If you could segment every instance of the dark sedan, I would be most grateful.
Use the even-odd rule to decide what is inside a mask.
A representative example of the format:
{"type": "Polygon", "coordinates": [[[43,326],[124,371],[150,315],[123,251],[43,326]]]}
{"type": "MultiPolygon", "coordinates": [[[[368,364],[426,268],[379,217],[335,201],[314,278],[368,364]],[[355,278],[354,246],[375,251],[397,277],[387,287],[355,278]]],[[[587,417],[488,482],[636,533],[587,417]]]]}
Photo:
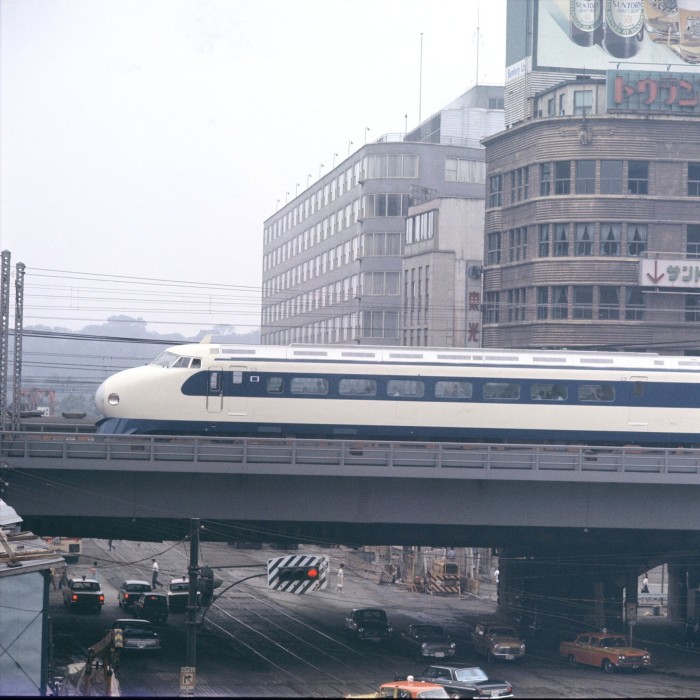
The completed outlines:
{"type": "Polygon", "coordinates": [[[409,653],[420,657],[447,658],[455,655],[456,645],[447,634],[442,626],[428,624],[411,624],[401,634],[401,642],[404,649],[409,653]]]}
{"type": "Polygon", "coordinates": [[[477,667],[460,667],[448,665],[431,665],[415,676],[415,679],[435,683],[443,686],[451,698],[513,698],[512,685],[506,681],[494,679],[490,679],[482,669],[477,667]]]}
{"type": "Polygon", "coordinates": [[[160,634],[153,628],[152,623],[146,620],[124,619],[116,619],[112,626],[112,629],[122,629],[123,650],[160,650],[161,646],[160,634]]]}

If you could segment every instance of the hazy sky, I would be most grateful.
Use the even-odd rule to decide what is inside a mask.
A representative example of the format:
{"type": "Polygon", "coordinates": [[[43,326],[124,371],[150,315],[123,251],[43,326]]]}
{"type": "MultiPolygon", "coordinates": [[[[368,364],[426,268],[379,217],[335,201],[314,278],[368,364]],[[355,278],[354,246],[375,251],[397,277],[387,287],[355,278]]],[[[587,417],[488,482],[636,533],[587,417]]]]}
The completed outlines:
{"type": "Polygon", "coordinates": [[[161,332],[176,322],[236,324],[241,332],[259,324],[263,221],[274,213],[277,203],[292,199],[363,144],[389,132],[402,132],[419,124],[419,100],[423,120],[459,96],[477,81],[477,14],[480,27],[478,81],[484,84],[503,84],[505,41],[505,0],[438,0],[431,4],[409,0],[9,0],[0,0],[0,248],[25,264],[25,325],[41,323],[74,327],[121,312],[141,316],[161,332]],[[188,285],[156,285],[130,279],[181,281],[188,285]]]}

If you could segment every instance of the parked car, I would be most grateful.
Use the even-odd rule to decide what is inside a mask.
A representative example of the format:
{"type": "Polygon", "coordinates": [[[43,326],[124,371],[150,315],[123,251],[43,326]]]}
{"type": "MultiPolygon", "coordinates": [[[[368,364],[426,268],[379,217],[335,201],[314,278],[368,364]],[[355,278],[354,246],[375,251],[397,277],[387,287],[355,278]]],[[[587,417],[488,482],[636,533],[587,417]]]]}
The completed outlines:
{"type": "Polygon", "coordinates": [[[105,597],[99,582],[93,579],[89,579],[84,576],[79,579],[70,579],[63,588],[63,604],[70,608],[88,609],[99,612],[104,604],[105,597]]]}
{"type": "Polygon", "coordinates": [[[443,686],[451,698],[514,698],[512,685],[507,681],[490,678],[480,667],[461,667],[449,665],[431,665],[415,676],[416,680],[428,681],[443,686]]]}
{"type": "Polygon", "coordinates": [[[446,658],[454,656],[456,651],[456,643],[449,637],[444,628],[438,625],[426,624],[410,624],[401,634],[401,644],[410,653],[422,657],[446,658]]]}
{"type": "Polygon", "coordinates": [[[136,618],[141,618],[156,622],[165,622],[168,616],[168,599],[165,593],[152,591],[140,594],[132,606],[133,613],[136,618]]]}
{"type": "Polygon", "coordinates": [[[181,613],[185,611],[188,603],[189,595],[189,578],[175,578],[170,581],[168,593],[168,603],[169,611],[173,613],[181,613]]]}
{"type": "Polygon", "coordinates": [[[526,647],[524,641],[519,637],[515,628],[501,624],[477,623],[471,635],[474,652],[485,656],[489,662],[499,659],[513,661],[521,658],[525,655],[526,647]]]}
{"type": "Polygon", "coordinates": [[[148,592],[152,590],[151,584],[144,580],[126,580],[121,585],[118,592],[118,601],[119,607],[126,609],[130,609],[135,601],[141,593],[148,592]]]}
{"type": "Polygon", "coordinates": [[[634,670],[650,668],[652,664],[650,653],[645,650],[631,647],[624,635],[605,632],[586,632],[578,635],[574,641],[565,641],[560,643],[560,657],[567,659],[572,666],[582,664],[600,668],[609,673],[616,669],[628,668],[634,670]]]}
{"type": "Polygon", "coordinates": [[[353,694],[344,696],[348,698],[399,698],[428,700],[429,699],[444,699],[450,697],[442,686],[437,684],[416,680],[410,676],[406,680],[402,680],[385,683],[380,685],[378,690],[372,693],[366,694],[353,694]]]}
{"type": "Polygon", "coordinates": [[[361,609],[353,609],[350,614],[345,620],[346,633],[351,640],[357,641],[361,640],[378,641],[385,641],[391,638],[394,629],[388,624],[386,612],[378,608],[363,608],[361,609]]]}
{"type": "Polygon", "coordinates": [[[122,629],[123,650],[148,650],[152,651],[161,649],[161,640],[160,636],[150,621],[137,619],[123,618],[114,621],[112,625],[112,629],[122,629]]]}

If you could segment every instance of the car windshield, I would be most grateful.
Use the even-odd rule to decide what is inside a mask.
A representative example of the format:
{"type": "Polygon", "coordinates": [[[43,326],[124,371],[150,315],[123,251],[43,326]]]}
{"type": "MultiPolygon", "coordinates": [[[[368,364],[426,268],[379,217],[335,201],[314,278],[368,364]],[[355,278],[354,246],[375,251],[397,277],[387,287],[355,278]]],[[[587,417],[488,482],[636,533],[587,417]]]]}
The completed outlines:
{"type": "Polygon", "coordinates": [[[495,628],[491,628],[488,633],[493,636],[506,637],[516,637],[517,635],[513,628],[503,627],[499,627],[495,628]]]}
{"type": "Polygon", "coordinates": [[[620,648],[628,646],[624,637],[611,637],[609,638],[604,638],[599,641],[599,646],[603,647],[614,648],[620,648]]]}
{"type": "Polygon", "coordinates": [[[178,583],[172,584],[171,582],[170,587],[170,592],[188,592],[189,587],[189,583],[178,583]]]}
{"type": "Polygon", "coordinates": [[[384,611],[378,610],[364,610],[356,613],[356,618],[363,621],[377,621],[382,622],[386,620],[386,615],[384,611]]]}
{"type": "Polygon", "coordinates": [[[465,668],[456,670],[455,675],[456,680],[463,682],[474,682],[487,681],[488,677],[482,669],[476,667],[474,668],[465,668]]]}
{"type": "Polygon", "coordinates": [[[75,581],[72,586],[73,590],[78,591],[95,591],[95,592],[100,590],[99,584],[97,582],[87,581],[75,581]]]}
{"type": "Polygon", "coordinates": [[[146,592],[152,589],[149,584],[129,584],[125,586],[125,590],[129,592],[146,592]]]}

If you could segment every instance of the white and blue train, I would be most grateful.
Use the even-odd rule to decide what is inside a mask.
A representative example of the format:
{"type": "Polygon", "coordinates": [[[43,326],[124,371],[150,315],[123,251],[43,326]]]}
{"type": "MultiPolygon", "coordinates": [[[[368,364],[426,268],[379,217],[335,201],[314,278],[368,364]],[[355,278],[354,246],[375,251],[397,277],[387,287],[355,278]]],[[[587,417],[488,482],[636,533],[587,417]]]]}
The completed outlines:
{"type": "Polygon", "coordinates": [[[340,439],[534,443],[573,443],[602,445],[693,446],[700,445],[700,358],[623,353],[349,346],[254,346],[205,343],[175,346],[160,354],[151,364],[122,371],[106,379],[96,392],[96,403],[103,416],[97,431],[112,434],[244,436],[340,439]]]}

